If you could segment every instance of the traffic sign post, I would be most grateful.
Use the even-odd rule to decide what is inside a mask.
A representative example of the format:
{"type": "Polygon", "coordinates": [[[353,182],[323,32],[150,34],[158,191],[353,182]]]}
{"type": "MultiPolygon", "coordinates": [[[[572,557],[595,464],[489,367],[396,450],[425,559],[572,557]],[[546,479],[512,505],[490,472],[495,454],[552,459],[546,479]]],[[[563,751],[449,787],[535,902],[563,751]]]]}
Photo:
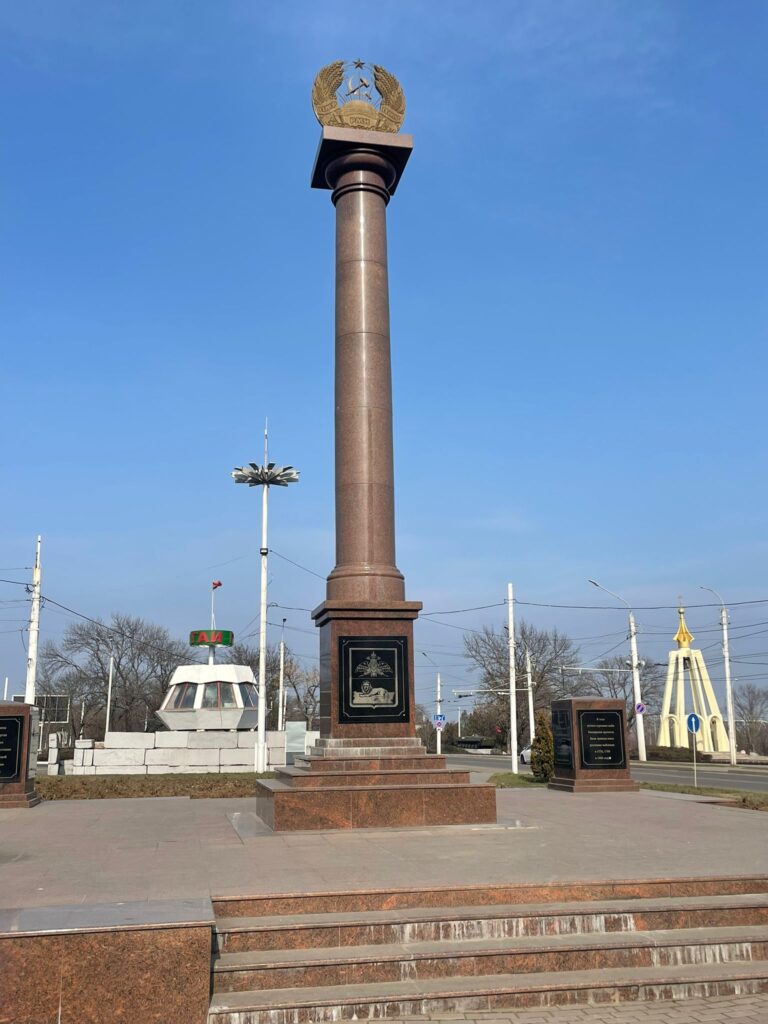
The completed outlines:
{"type": "Polygon", "coordinates": [[[693,762],[694,784],[694,788],[697,788],[697,774],[696,757],[697,741],[696,736],[701,726],[701,719],[694,713],[690,713],[687,719],[687,727],[693,738],[693,762]]]}

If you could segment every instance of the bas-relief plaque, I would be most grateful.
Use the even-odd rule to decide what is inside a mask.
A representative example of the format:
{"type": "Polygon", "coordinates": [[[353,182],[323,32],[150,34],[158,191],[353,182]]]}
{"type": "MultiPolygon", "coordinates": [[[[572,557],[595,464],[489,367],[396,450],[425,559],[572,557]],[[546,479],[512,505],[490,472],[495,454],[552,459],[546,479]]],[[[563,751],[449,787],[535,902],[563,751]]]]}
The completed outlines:
{"type": "Polygon", "coordinates": [[[580,710],[578,714],[579,733],[581,752],[581,767],[587,769],[619,769],[626,768],[626,758],[624,744],[624,725],[622,711],[602,711],[580,710]]]}
{"type": "Polygon", "coordinates": [[[382,638],[378,637],[339,637],[339,644],[339,719],[341,723],[376,724],[409,722],[409,708],[407,668],[408,664],[407,637],[382,638]]]}
{"type": "Polygon", "coordinates": [[[572,732],[571,710],[555,710],[552,714],[552,725],[554,752],[554,762],[556,766],[571,769],[573,765],[572,732]]]}
{"type": "Polygon", "coordinates": [[[22,716],[2,716],[0,720],[0,781],[5,783],[18,781],[20,777],[22,740],[23,736],[24,720],[22,716]]]}

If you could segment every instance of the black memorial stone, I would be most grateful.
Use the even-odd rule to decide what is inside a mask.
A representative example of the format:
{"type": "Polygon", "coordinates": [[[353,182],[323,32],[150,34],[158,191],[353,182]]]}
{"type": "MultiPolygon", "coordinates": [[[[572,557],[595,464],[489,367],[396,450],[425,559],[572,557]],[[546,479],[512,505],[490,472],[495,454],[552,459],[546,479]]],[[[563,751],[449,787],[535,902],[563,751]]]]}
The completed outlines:
{"type": "Polygon", "coordinates": [[[19,781],[21,774],[21,764],[23,729],[23,716],[2,716],[0,720],[0,781],[7,783],[19,781]]]}
{"type": "Polygon", "coordinates": [[[581,757],[581,767],[587,769],[621,769],[626,767],[626,756],[624,744],[624,728],[623,717],[621,711],[601,710],[578,710],[578,717],[581,757]]]}
{"type": "Polygon", "coordinates": [[[552,725],[554,752],[554,764],[559,767],[573,768],[572,726],[571,711],[567,709],[552,711],[552,725]]]}
{"type": "Polygon", "coordinates": [[[364,723],[377,724],[409,721],[408,641],[407,637],[343,637],[339,637],[339,721],[343,723],[364,723]]]}

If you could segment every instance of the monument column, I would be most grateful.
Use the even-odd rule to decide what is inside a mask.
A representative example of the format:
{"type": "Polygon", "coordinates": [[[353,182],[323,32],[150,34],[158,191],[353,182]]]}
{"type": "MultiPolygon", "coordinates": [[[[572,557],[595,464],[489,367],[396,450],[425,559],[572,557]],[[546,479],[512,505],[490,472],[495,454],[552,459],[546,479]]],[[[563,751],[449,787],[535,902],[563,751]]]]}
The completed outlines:
{"type": "Polygon", "coordinates": [[[383,156],[353,143],[348,152],[332,161],[324,171],[336,210],[336,323],[335,356],[336,517],[336,566],[328,579],[327,596],[331,599],[378,601],[403,601],[405,582],[395,563],[394,494],[386,208],[396,176],[394,166],[383,156]]]}
{"type": "Polygon", "coordinates": [[[414,719],[412,625],[422,604],[405,600],[404,580],[396,564],[391,373],[386,212],[412,149],[412,138],[397,133],[404,114],[404,99],[395,78],[376,65],[368,72],[360,61],[352,67],[362,72],[356,85],[342,86],[344,75],[340,62],[320,71],[313,92],[314,109],[323,128],[312,176],[312,187],[330,191],[336,217],[335,434],[336,565],[327,579],[326,601],[312,613],[320,632],[320,719],[323,738],[415,736],[414,719]],[[374,106],[372,80],[381,96],[380,108],[374,106]],[[340,104],[337,95],[353,98],[340,104]]]}
{"type": "Polygon", "coordinates": [[[313,86],[313,107],[323,129],[312,176],[312,187],[331,191],[336,220],[335,435],[336,473],[336,565],[328,577],[326,599],[312,614],[320,634],[320,739],[290,767],[277,769],[275,778],[256,780],[257,815],[274,831],[495,822],[496,790],[490,784],[472,785],[467,771],[446,768],[444,756],[428,754],[415,728],[413,625],[422,604],[405,599],[404,579],[396,566],[389,307],[387,261],[386,212],[413,146],[410,137],[398,134],[406,107],[398,81],[382,67],[357,60],[348,65],[338,61],[321,69],[313,86]]]}

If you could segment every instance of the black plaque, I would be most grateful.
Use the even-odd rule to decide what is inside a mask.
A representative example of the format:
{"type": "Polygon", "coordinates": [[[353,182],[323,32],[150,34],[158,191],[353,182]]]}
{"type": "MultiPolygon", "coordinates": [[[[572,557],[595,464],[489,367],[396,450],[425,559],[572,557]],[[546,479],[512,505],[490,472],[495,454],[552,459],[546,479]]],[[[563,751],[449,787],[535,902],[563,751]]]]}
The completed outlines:
{"type": "Polygon", "coordinates": [[[20,779],[21,761],[21,755],[24,721],[23,716],[1,716],[0,721],[0,782],[6,783],[15,782],[20,779]]]}
{"type": "Polygon", "coordinates": [[[554,749],[554,764],[559,767],[573,769],[572,727],[571,710],[553,710],[552,715],[552,725],[554,749]]]}
{"type": "Polygon", "coordinates": [[[339,637],[339,721],[343,723],[372,724],[409,722],[408,640],[405,636],[388,638],[376,637],[339,637]]]}
{"type": "Polygon", "coordinates": [[[622,712],[617,710],[579,710],[578,715],[581,756],[581,767],[587,769],[626,769],[626,759],[624,743],[624,724],[622,712]]]}

